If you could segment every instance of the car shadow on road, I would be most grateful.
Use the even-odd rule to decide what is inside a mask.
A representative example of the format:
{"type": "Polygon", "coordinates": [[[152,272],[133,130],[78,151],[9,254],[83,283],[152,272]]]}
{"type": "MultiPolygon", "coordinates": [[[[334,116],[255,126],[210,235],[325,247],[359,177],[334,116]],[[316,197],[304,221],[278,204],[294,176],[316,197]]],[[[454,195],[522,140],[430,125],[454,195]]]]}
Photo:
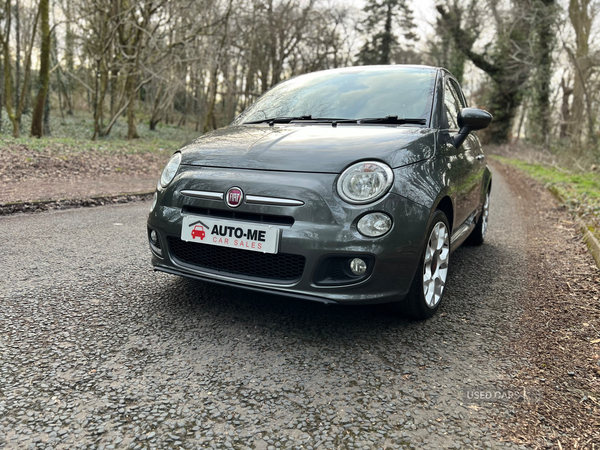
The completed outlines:
{"type": "MultiPolygon", "coordinates": [[[[513,273],[518,269],[515,262],[518,258],[516,249],[487,243],[480,247],[462,247],[452,254],[452,262],[444,304],[433,318],[423,322],[410,320],[393,313],[385,305],[357,306],[328,305],[272,294],[266,294],[184,278],[166,277],[161,279],[162,287],[154,308],[158,308],[160,316],[171,319],[164,324],[169,327],[179,323],[189,331],[196,329],[203,333],[212,332],[209,324],[222,323],[232,324],[231,337],[250,330],[254,333],[269,333],[271,337],[294,336],[303,340],[343,340],[349,343],[358,341],[369,336],[391,334],[396,339],[402,339],[404,333],[417,328],[442,334],[453,332],[454,325],[464,323],[465,317],[473,323],[482,322],[488,323],[514,319],[514,310],[507,307],[507,302],[514,301],[514,291],[519,289],[518,276],[513,273]],[[501,273],[498,267],[506,267],[508,273],[501,273]]],[[[219,334],[224,333],[220,326],[219,334]]]]}

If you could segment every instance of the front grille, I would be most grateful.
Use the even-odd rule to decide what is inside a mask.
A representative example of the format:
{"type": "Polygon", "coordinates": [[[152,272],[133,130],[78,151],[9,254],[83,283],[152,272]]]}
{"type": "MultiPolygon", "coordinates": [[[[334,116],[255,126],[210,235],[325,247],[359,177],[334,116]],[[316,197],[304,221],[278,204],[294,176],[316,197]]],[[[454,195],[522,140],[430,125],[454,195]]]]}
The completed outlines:
{"type": "Polygon", "coordinates": [[[167,238],[171,255],[181,263],[191,265],[203,270],[224,275],[258,279],[271,282],[289,283],[299,280],[302,276],[306,260],[304,256],[288,254],[270,254],[184,241],[176,237],[170,236],[167,238]]]}
{"type": "Polygon", "coordinates": [[[182,209],[182,214],[195,214],[224,219],[231,219],[243,221],[249,221],[257,223],[261,223],[272,224],[282,226],[292,226],[294,223],[294,218],[290,216],[272,215],[219,209],[211,208],[202,208],[189,205],[184,205],[182,209]]]}

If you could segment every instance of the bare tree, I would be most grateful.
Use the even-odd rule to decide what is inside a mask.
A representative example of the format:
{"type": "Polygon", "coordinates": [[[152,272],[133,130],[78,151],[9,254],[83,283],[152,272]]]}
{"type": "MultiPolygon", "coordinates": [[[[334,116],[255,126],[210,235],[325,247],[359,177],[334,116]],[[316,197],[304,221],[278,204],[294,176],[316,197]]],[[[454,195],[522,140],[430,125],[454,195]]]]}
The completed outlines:
{"type": "Polygon", "coordinates": [[[3,32],[0,28],[0,41],[4,58],[3,64],[4,86],[4,101],[8,116],[13,126],[13,137],[19,137],[20,133],[20,123],[22,114],[27,101],[27,97],[31,68],[31,56],[34,44],[35,33],[39,16],[39,12],[34,14],[35,19],[30,34],[30,39],[26,53],[25,60],[25,70],[23,78],[23,82],[19,96],[19,102],[15,104],[13,98],[13,88],[12,67],[10,43],[10,36],[12,20],[12,10],[10,0],[6,0],[3,18],[6,26],[3,32]]]}
{"type": "MultiPolygon", "coordinates": [[[[474,45],[479,36],[464,25],[465,8],[456,3],[449,5],[438,5],[437,10],[441,17],[442,24],[452,37],[455,44],[473,64],[486,73],[492,82],[491,88],[487,95],[486,106],[494,115],[494,121],[490,128],[491,141],[498,143],[508,142],[516,113],[523,97],[530,74],[532,55],[530,46],[531,10],[532,5],[529,0],[518,0],[511,3],[511,8],[501,10],[496,2],[488,2],[495,31],[492,41],[483,46],[483,51],[476,51],[474,45]]],[[[477,0],[472,0],[470,8],[477,7],[477,0]]],[[[484,15],[481,9],[478,14],[484,15]]]]}
{"type": "Polygon", "coordinates": [[[595,112],[592,105],[592,94],[589,90],[588,83],[594,67],[600,64],[590,53],[590,40],[592,23],[599,7],[598,3],[591,0],[570,0],[568,10],[569,19],[574,30],[576,46],[574,50],[566,43],[565,48],[573,65],[574,75],[573,97],[568,132],[577,143],[581,142],[584,113],[587,109],[587,134],[594,145],[598,142],[595,133],[595,112]]]}
{"type": "MultiPolygon", "coordinates": [[[[35,104],[35,134],[39,135],[39,108],[43,103],[46,119],[52,105],[58,105],[62,114],[85,110],[93,116],[93,140],[107,136],[120,120],[126,121],[128,138],[136,138],[139,119],[147,120],[150,129],[155,129],[160,121],[181,126],[194,122],[199,131],[208,131],[225,125],[265,91],[282,80],[301,73],[351,64],[356,22],[345,5],[327,0],[200,0],[192,2],[180,0],[58,0],[53,7],[62,9],[60,17],[65,19],[55,25],[59,31],[52,34],[54,41],[47,47],[41,39],[40,55],[45,56],[50,47],[48,65],[45,61],[38,79],[44,82],[44,74],[50,65],[49,76],[59,102],[50,104],[49,89],[45,88],[47,102],[40,103],[44,89],[40,89],[35,104]]],[[[24,72],[16,110],[14,101],[15,9],[9,0],[3,4],[1,43],[5,61],[5,84],[11,87],[3,99],[11,118],[20,117],[26,105],[32,102],[29,86],[31,53],[35,50],[30,21],[36,16],[28,12],[20,23],[21,42],[27,41],[26,51],[19,52],[24,72]],[[7,10],[13,13],[11,22],[7,10]]],[[[26,9],[20,0],[20,18],[26,9]]],[[[42,35],[48,37],[43,25],[42,35]]]]}
{"type": "Polygon", "coordinates": [[[558,20],[558,7],[555,0],[536,0],[531,10],[533,16],[531,37],[532,43],[532,61],[533,67],[531,81],[531,91],[532,103],[528,114],[529,134],[530,138],[535,142],[547,145],[550,141],[550,126],[551,110],[550,99],[553,70],[553,55],[556,45],[556,28],[558,20]]]}
{"type": "Polygon", "coordinates": [[[44,134],[43,127],[44,108],[46,104],[49,85],[50,57],[50,42],[51,36],[49,22],[49,0],[40,0],[39,7],[39,14],[41,22],[41,41],[42,41],[40,58],[41,62],[39,77],[40,79],[40,85],[37,96],[32,118],[31,135],[40,138],[44,134]]]}

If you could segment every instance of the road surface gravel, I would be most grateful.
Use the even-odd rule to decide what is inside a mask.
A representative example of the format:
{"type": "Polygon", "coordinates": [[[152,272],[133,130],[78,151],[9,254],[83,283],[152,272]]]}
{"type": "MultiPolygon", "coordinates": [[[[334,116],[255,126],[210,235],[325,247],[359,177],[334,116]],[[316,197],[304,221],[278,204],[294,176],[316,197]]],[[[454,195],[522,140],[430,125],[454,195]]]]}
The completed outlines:
{"type": "Polygon", "coordinates": [[[373,449],[524,448],[506,441],[500,430],[516,415],[514,402],[487,403],[468,400],[467,390],[491,390],[509,387],[514,361],[502,350],[515,338],[521,309],[518,301],[525,287],[526,239],[518,202],[501,175],[495,172],[488,240],[482,247],[462,247],[453,254],[445,302],[431,321],[415,322],[393,316],[384,306],[354,307],[331,306],[224,287],[152,272],[146,234],[148,202],[0,217],[0,448],[92,449],[137,448],[373,449]]]}

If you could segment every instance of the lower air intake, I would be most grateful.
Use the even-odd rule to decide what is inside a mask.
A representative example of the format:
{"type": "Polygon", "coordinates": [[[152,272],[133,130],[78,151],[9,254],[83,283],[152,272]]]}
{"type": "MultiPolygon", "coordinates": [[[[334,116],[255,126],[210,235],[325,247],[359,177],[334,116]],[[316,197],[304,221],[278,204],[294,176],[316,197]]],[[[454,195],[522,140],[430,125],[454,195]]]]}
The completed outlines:
{"type": "Polygon", "coordinates": [[[275,283],[289,284],[298,280],[302,277],[306,260],[304,256],[288,254],[268,254],[251,251],[183,241],[179,238],[171,236],[167,238],[171,255],[178,262],[209,272],[217,273],[221,275],[255,279],[275,283]]]}

